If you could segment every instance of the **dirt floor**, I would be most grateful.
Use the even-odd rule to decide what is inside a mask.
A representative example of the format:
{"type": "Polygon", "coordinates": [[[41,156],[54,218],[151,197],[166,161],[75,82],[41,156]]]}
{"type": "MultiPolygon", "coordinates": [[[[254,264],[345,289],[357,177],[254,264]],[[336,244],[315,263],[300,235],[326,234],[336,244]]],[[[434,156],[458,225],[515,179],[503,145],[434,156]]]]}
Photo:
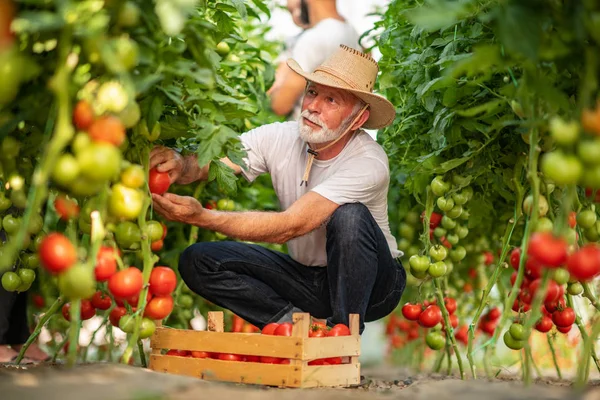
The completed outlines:
{"type": "Polygon", "coordinates": [[[210,382],[194,378],[159,373],[140,368],[114,364],[86,364],[69,370],[63,366],[44,366],[24,367],[8,366],[0,367],[0,400],[26,400],[33,399],[56,400],[182,400],[187,399],[234,400],[278,400],[309,399],[322,400],[345,399],[357,400],[376,399],[436,400],[455,399],[465,400],[528,399],[600,399],[600,382],[592,381],[583,393],[575,392],[568,381],[544,380],[527,387],[515,378],[507,377],[491,380],[484,379],[462,381],[456,378],[439,375],[414,374],[392,367],[363,370],[364,382],[360,387],[331,389],[285,389],[210,382]]]}

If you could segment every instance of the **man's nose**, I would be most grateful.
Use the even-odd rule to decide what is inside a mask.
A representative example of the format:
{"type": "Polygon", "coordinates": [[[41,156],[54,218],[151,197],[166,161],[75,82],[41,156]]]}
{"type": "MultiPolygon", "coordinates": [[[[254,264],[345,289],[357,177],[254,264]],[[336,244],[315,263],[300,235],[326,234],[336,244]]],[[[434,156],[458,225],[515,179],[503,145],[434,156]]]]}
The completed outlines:
{"type": "Polygon", "coordinates": [[[321,101],[318,97],[316,99],[315,97],[312,101],[311,100],[307,106],[307,109],[312,113],[320,113],[321,101]]]}

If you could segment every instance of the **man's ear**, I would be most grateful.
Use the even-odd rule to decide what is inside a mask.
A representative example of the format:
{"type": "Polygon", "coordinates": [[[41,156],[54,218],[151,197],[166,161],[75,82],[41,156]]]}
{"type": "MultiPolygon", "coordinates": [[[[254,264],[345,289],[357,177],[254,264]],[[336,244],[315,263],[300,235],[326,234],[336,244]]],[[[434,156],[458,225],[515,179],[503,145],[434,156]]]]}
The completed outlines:
{"type": "Polygon", "coordinates": [[[360,117],[354,124],[351,129],[352,131],[357,130],[361,128],[366,122],[369,118],[370,116],[370,112],[368,108],[364,110],[364,111],[360,117]]]}

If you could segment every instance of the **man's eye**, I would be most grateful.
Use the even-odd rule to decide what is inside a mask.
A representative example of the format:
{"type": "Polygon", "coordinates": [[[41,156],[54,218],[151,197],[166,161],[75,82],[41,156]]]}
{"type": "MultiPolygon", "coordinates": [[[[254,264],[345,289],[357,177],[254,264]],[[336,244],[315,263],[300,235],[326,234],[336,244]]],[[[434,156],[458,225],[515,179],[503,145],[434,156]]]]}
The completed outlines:
{"type": "Polygon", "coordinates": [[[334,98],[330,97],[329,98],[328,96],[327,101],[331,103],[335,103],[336,102],[334,98]]]}

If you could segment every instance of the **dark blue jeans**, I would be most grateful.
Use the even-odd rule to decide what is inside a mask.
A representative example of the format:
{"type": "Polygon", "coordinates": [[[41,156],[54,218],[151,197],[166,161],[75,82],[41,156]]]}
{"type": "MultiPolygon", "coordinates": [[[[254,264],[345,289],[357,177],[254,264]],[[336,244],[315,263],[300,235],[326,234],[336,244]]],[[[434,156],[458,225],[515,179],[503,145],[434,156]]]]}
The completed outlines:
{"type": "Polygon", "coordinates": [[[295,307],[317,318],[326,319],[329,326],[338,323],[348,324],[349,314],[356,313],[360,315],[360,333],[364,328],[364,323],[382,318],[392,312],[398,304],[406,284],[406,273],[400,262],[392,257],[383,233],[366,207],[360,203],[341,205],[334,213],[327,224],[326,235],[327,267],[309,267],[295,261],[290,256],[255,245],[231,241],[197,243],[187,248],[181,255],[179,265],[180,274],[189,288],[206,299],[231,311],[260,328],[271,322],[278,321],[295,307]]]}

